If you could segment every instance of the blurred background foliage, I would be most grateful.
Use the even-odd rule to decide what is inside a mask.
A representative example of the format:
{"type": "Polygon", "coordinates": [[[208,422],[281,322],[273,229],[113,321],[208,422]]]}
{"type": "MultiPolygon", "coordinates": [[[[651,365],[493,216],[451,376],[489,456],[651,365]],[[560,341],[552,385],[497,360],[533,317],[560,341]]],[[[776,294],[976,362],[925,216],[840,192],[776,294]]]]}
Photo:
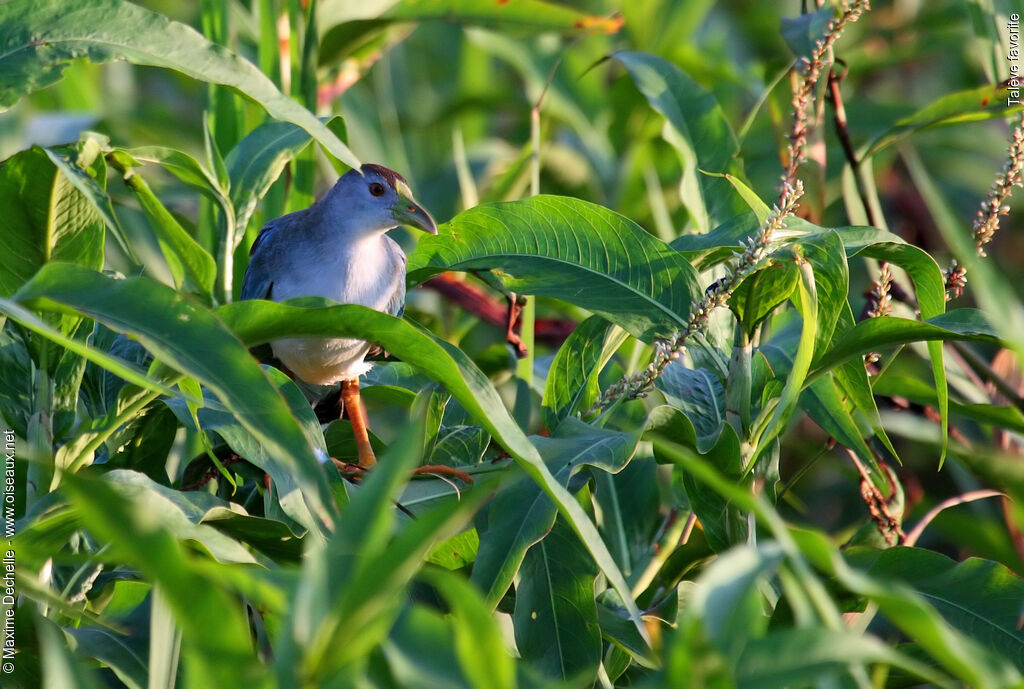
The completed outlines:
{"type": "MultiPolygon", "coordinates": [[[[427,286],[409,292],[409,314],[469,360],[451,356],[484,412],[432,385],[397,342],[412,331],[388,330],[404,363],[383,363],[367,378],[364,395],[387,470],[353,489],[334,476],[295,479],[338,504],[322,513],[338,519],[325,547],[312,544],[286,502],[268,489],[240,407],[194,409],[203,391],[153,365],[145,376],[178,392],[142,400],[126,428],[92,445],[86,427],[126,401],[121,381],[91,362],[78,401],[39,408],[39,351],[17,347],[30,336],[5,324],[5,419],[18,432],[22,472],[88,446],[94,468],[19,497],[21,584],[17,686],[336,686],[826,686],[909,686],[922,682],[1003,687],[1020,681],[1024,655],[1022,586],[1021,508],[997,498],[943,510],[919,536],[916,549],[837,551],[838,545],[886,545],[862,495],[862,477],[846,449],[803,413],[794,415],[766,473],[767,495],[696,482],[708,447],[684,440],[709,407],[686,399],[697,386],[685,375],[598,423],[552,422],[541,402],[552,363],[568,331],[589,315],[570,298],[537,297],[527,308],[529,358],[517,361],[503,330],[427,286]],[[488,518],[546,498],[531,481],[488,483],[512,448],[480,419],[495,408],[466,373],[471,365],[486,373],[517,425],[594,522],[645,616],[640,628],[577,523],[548,501],[511,560],[484,551],[488,518]],[[427,457],[473,468],[482,487],[462,494],[437,480],[404,485],[401,470],[427,457]],[[656,402],[666,400],[690,419],[662,424],[669,440],[646,435],[656,402]],[[227,446],[254,462],[214,466],[203,457],[227,446]],[[516,598],[552,604],[541,630],[516,598]],[[51,434],[39,436],[39,413],[53,413],[51,434]],[[390,506],[395,497],[420,518],[410,521],[390,506]],[[902,595],[894,580],[917,586],[920,596],[902,595]],[[829,623],[828,611],[847,614],[848,626],[829,623]],[[525,661],[514,664],[505,648],[514,644],[525,661]],[[762,540],[746,535],[759,520],[762,540]]],[[[482,203],[524,199],[539,191],[597,203],[630,219],[663,243],[715,228],[687,200],[695,165],[661,114],[612,54],[634,50],[665,59],[712,96],[739,144],[730,169],[769,205],[776,199],[791,122],[794,48],[811,48],[807,26],[792,22],[814,3],[681,0],[585,1],[206,0],[137,3],[201,32],[259,67],[279,89],[320,117],[360,160],[394,167],[441,223],[482,203]]],[[[77,58],[54,85],[10,100],[0,119],[0,160],[37,145],[84,155],[97,141],[103,152],[91,170],[110,196],[124,238],[108,231],[101,268],[186,290],[210,308],[231,302],[262,223],[310,204],[346,166],[295,128],[268,130],[265,108],[233,91],[154,66],[77,58]],[[179,226],[217,263],[215,287],[187,290],[137,189],[121,182],[120,165],[140,175],[179,226]],[[197,164],[149,148],[180,150],[197,164]]],[[[954,254],[940,227],[950,211],[964,234],[1005,158],[1013,112],[991,87],[1008,78],[1008,0],[891,0],[849,25],[834,50],[850,140],[864,159],[875,222],[948,266],[954,254]],[[933,120],[918,112],[960,98],[933,120]]],[[[1016,433],[1023,429],[1019,366],[990,338],[946,346],[952,449],[941,462],[939,399],[923,341],[884,354],[874,382],[880,419],[901,461],[868,472],[906,532],[943,500],[989,488],[1024,496],[1016,433]]],[[[821,84],[815,106],[799,216],[826,229],[869,224],[821,84]]],[[[1024,256],[1018,195],[985,260],[1005,281],[981,285],[1018,312],[1024,256]]],[[[601,389],[646,364],[650,341],[616,339],[598,381],[601,389]]],[[[734,324],[723,309],[685,371],[714,370],[714,351],[728,359],[734,324]]],[[[89,325],[89,333],[64,333],[145,368],[150,360],[110,329],[89,325]]],[[[878,262],[850,256],[848,300],[853,316],[863,314],[878,262]]],[[[795,348],[801,320],[791,304],[768,318],[761,338],[795,348]]],[[[352,448],[347,422],[334,420],[314,443],[340,457],[352,448]]],[[[778,395],[787,375],[768,357],[765,396],[778,395]]],[[[724,274],[720,259],[701,265],[700,291],[724,274]]],[[[315,430],[300,396],[284,394],[293,416],[315,430]]],[[[573,346],[614,341],[594,325],[573,346]]],[[[892,315],[916,320],[914,305],[897,301],[892,315]]],[[[34,281],[37,297],[53,289],[53,272],[34,281]]],[[[103,315],[69,298],[64,304],[103,323],[103,315]]],[[[400,229],[393,233],[411,253],[416,237],[400,229]]],[[[969,273],[967,291],[954,306],[975,306],[969,273]]],[[[486,296],[500,306],[504,297],[489,279],[486,296]]],[[[863,436],[874,435],[867,416],[857,416],[863,436]]],[[[704,460],[729,474],[713,450],[704,460]]],[[[684,102],[684,121],[703,109],[684,102]]],[[[870,449],[889,457],[877,437],[870,449]]]]}

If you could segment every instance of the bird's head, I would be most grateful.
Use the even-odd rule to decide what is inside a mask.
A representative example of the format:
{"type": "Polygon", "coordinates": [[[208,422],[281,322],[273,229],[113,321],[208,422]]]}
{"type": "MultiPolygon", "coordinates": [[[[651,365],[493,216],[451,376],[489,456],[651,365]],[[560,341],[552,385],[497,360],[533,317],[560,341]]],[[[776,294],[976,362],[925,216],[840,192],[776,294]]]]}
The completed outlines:
{"type": "Polygon", "coordinates": [[[364,164],[360,170],[351,170],[341,177],[323,200],[332,216],[342,219],[347,227],[361,234],[371,234],[385,231],[400,225],[407,225],[419,228],[428,233],[437,234],[437,225],[428,212],[415,201],[407,181],[399,174],[383,166],[375,164],[364,164]]]}

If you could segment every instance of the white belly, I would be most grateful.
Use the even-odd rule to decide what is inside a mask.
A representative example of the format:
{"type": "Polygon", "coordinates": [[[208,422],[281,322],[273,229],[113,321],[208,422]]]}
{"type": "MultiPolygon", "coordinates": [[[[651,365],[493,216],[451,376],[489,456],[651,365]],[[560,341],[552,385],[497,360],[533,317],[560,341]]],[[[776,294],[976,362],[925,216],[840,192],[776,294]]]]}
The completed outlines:
{"type": "Polygon", "coordinates": [[[290,338],[273,341],[270,345],[275,356],[282,361],[289,370],[308,383],[327,385],[358,378],[372,368],[372,363],[365,362],[364,358],[370,347],[368,343],[355,339],[331,338],[290,338]]]}
{"type": "MultiPolygon", "coordinates": [[[[380,243],[375,246],[354,247],[328,261],[322,256],[298,257],[297,265],[287,273],[290,279],[274,282],[271,297],[274,301],[306,296],[319,296],[343,303],[360,304],[384,312],[397,286],[404,283],[404,270],[397,274],[391,253],[380,243]],[[311,270],[309,266],[320,266],[319,270],[311,270]]],[[[363,360],[371,345],[361,340],[346,338],[288,338],[271,342],[272,351],[293,373],[306,382],[325,385],[358,378],[373,366],[363,360]]],[[[378,237],[374,242],[390,242],[386,237],[378,237]]]]}

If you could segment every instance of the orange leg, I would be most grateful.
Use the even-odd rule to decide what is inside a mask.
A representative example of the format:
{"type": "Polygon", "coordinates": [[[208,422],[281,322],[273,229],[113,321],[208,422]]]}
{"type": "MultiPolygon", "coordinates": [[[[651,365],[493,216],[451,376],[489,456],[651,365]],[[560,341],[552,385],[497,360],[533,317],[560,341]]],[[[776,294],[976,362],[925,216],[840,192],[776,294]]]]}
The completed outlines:
{"type": "Polygon", "coordinates": [[[351,422],[358,453],[358,463],[361,468],[368,469],[376,464],[376,459],[369,440],[365,412],[360,399],[358,380],[346,380],[341,383],[341,395],[344,409],[348,411],[348,415],[351,422]]]}
{"type": "MultiPolygon", "coordinates": [[[[359,385],[358,380],[342,381],[341,393],[344,409],[348,411],[348,416],[351,422],[358,453],[358,466],[360,470],[366,470],[376,465],[376,459],[369,440],[365,413],[359,394],[359,385]]],[[[472,477],[463,471],[450,467],[429,465],[419,467],[412,472],[416,475],[444,475],[458,478],[467,483],[473,483],[472,477]]],[[[351,468],[337,463],[343,471],[351,468]]]]}

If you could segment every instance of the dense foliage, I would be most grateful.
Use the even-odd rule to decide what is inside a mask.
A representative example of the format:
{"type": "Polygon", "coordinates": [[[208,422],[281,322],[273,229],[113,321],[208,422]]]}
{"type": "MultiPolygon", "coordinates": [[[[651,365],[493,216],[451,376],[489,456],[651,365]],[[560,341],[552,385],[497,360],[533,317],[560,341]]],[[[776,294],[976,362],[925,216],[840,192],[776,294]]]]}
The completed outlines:
{"type": "Polygon", "coordinates": [[[8,565],[3,676],[3,687],[783,687],[1024,686],[1024,460],[1024,309],[1017,277],[1024,258],[1009,200],[1024,165],[1016,20],[1011,1],[778,3],[696,0],[385,0],[203,0],[200,4],[114,0],[9,0],[0,6],[0,403],[8,461],[8,565]],[[402,319],[349,304],[236,301],[250,246],[263,222],[309,205],[341,172],[366,161],[399,169],[442,224],[435,238],[394,230],[408,253],[409,297],[402,319]],[[389,352],[362,381],[379,464],[365,475],[341,474],[325,457],[354,461],[352,425],[261,358],[267,342],[286,335],[361,337],[389,352]],[[450,464],[475,480],[410,474],[419,464],[450,464]]]}

